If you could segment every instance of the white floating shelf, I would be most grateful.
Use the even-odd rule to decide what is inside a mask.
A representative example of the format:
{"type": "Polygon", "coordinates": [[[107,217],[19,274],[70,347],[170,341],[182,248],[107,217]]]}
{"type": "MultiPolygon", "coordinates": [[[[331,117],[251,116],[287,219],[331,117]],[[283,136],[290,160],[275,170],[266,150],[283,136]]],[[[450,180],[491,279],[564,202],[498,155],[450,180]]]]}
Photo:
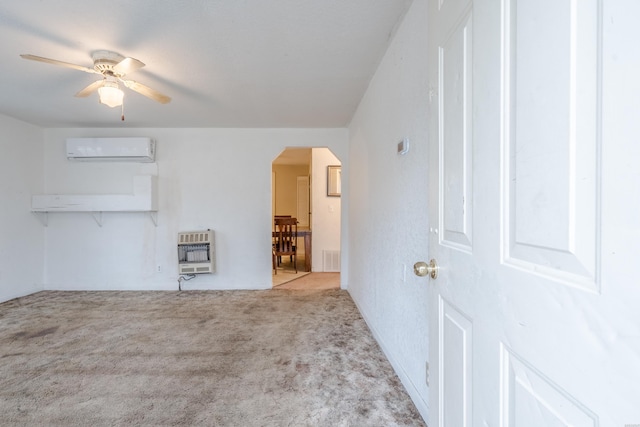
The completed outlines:
{"type": "Polygon", "coordinates": [[[133,177],[133,194],[76,195],[53,194],[49,195],[33,195],[31,210],[40,217],[44,225],[48,224],[48,213],[55,212],[87,212],[92,213],[97,223],[102,226],[102,212],[142,212],[149,213],[153,222],[157,227],[157,176],[144,175],[133,177]]]}

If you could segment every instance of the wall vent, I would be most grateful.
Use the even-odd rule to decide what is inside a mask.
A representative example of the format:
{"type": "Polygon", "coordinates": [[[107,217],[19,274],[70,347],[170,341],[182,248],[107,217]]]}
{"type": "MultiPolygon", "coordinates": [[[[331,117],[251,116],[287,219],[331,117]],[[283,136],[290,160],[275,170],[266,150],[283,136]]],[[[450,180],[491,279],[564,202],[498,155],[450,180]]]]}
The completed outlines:
{"type": "Polygon", "coordinates": [[[340,256],[341,252],[338,250],[323,250],[323,272],[340,272],[340,256]]]}

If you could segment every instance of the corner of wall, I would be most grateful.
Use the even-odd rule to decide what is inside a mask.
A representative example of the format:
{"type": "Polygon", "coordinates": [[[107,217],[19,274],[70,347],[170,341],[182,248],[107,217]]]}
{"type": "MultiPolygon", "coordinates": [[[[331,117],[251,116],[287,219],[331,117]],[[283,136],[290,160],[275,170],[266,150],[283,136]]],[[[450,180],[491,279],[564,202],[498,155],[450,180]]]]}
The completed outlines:
{"type": "Polygon", "coordinates": [[[0,115],[0,127],[3,131],[0,135],[0,150],[3,154],[0,158],[0,180],[8,184],[0,187],[0,198],[3,208],[0,212],[0,254],[4,254],[0,259],[0,302],[43,290],[44,280],[44,247],[45,231],[41,223],[33,215],[29,214],[31,207],[31,195],[43,192],[43,148],[44,140],[42,128],[0,115]]]}

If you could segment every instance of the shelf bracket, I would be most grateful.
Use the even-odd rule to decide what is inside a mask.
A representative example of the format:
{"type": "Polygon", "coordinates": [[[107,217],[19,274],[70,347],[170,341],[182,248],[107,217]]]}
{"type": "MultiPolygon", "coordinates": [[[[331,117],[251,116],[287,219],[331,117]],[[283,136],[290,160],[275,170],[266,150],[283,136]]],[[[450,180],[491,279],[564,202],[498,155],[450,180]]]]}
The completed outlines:
{"type": "Polygon", "coordinates": [[[43,225],[43,226],[47,227],[48,225],[48,212],[44,211],[45,212],[39,212],[33,211],[32,213],[34,214],[43,225]]]}
{"type": "Polygon", "coordinates": [[[158,225],[158,212],[156,211],[151,211],[150,210],[149,215],[152,221],[157,228],[158,225]]]}
{"type": "Polygon", "coordinates": [[[102,211],[98,211],[96,212],[92,212],[92,215],[94,219],[101,228],[102,226],[102,211]]]}

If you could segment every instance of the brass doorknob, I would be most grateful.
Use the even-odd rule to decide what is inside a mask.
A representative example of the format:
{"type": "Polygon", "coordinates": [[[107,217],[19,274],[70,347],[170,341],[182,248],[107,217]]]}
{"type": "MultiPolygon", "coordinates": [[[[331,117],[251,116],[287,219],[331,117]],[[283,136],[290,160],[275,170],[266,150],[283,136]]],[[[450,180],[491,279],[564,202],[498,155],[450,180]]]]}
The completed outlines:
{"type": "Polygon", "coordinates": [[[433,279],[437,279],[438,270],[439,268],[435,260],[436,259],[431,259],[429,263],[421,261],[414,264],[414,273],[418,276],[423,277],[429,275],[433,279]]]}

